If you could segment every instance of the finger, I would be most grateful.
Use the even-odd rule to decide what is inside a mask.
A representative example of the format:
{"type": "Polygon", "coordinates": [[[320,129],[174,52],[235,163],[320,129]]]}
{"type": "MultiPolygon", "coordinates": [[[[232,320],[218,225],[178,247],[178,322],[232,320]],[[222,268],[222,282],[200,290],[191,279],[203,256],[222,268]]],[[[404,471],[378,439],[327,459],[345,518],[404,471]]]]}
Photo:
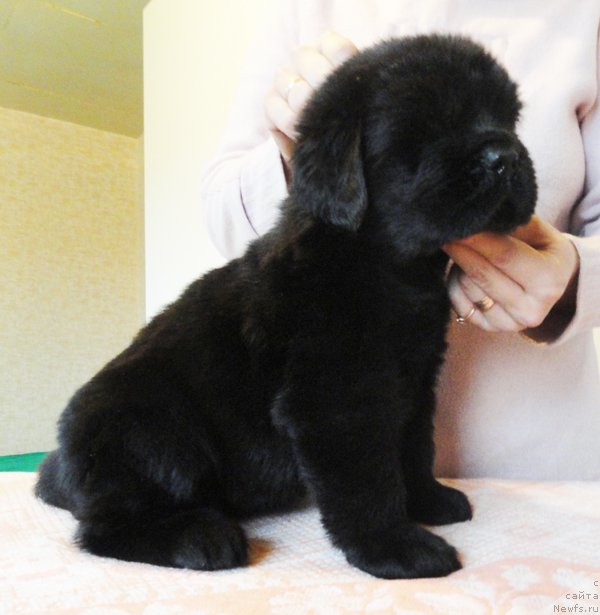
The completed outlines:
{"type": "Polygon", "coordinates": [[[267,118],[271,129],[276,129],[280,131],[290,139],[295,140],[295,126],[297,115],[274,88],[266,98],[265,105],[267,118]]]}
{"type": "MultiPolygon", "coordinates": [[[[466,238],[458,242],[478,251],[499,268],[505,270],[512,270],[515,263],[520,263],[525,256],[532,257],[527,261],[522,261],[523,267],[530,266],[536,268],[539,264],[540,252],[561,241],[561,233],[551,225],[537,216],[532,216],[531,220],[526,224],[519,227],[509,235],[500,235],[492,233],[480,233],[466,238]]],[[[523,280],[531,279],[531,275],[536,275],[538,270],[529,270],[525,268],[522,275],[523,280]]]]}
{"type": "Polygon", "coordinates": [[[330,61],[333,66],[338,66],[351,57],[358,51],[356,47],[350,40],[335,32],[329,31],[324,34],[320,41],[319,47],[322,54],[330,61]]]}
{"type": "Polygon", "coordinates": [[[293,56],[294,66],[298,74],[309,83],[314,90],[320,85],[328,74],[332,72],[334,66],[326,57],[317,50],[311,47],[300,47],[294,51],[293,56]]]}
{"type": "Polygon", "coordinates": [[[274,82],[275,88],[281,97],[285,100],[287,97],[290,87],[295,87],[295,84],[303,79],[295,73],[291,67],[285,66],[280,69],[276,74],[274,82]]]}
{"type": "Polygon", "coordinates": [[[540,265],[543,258],[537,250],[514,237],[489,233],[481,233],[451,244],[459,247],[465,247],[476,253],[485,259],[497,269],[507,275],[523,288],[527,288],[539,273],[540,265]]]}
{"type": "Polygon", "coordinates": [[[492,297],[484,292],[462,271],[458,268],[457,279],[458,283],[467,298],[478,310],[482,318],[489,323],[491,329],[497,331],[519,331],[526,327],[523,324],[517,321],[505,310],[503,306],[492,297]],[[492,306],[486,309],[479,307],[478,303],[490,298],[493,302],[492,306]]]}
{"type": "Polygon", "coordinates": [[[496,267],[479,253],[460,243],[455,243],[446,250],[453,260],[469,279],[474,284],[478,287],[483,294],[489,296],[498,302],[505,312],[516,322],[524,326],[531,326],[532,319],[538,320],[539,309],[536,298],[532,295],[527,293],[521,285],[496,267]]]}
{"type": "Polygon", "coordinates": [[[466,319],[462,324],[469,322],[485,330],[492,331],[494,330],[488,321],[483,317],[481,313],[476,310],[474,304],[466,295],[458,281],[458,268],[454,266],[448,277],[448,291],[454,312],[458,318],[466,319]]]}
{"type": "Polygon", "coordinates": [[[534,247],[546,262],[547,266],[536,273],[536,284],[540,296],[545,296],[556,301],[558,295],[562,295],[565,285],[579,270],[579,256],[577,250],[571,240],[564,234],[550,224],[535,216],[529,224],[518,228],[515,232],[515,237],[526,244],[534,247]]]}
{"type": "Polygon", "coordinates": [[[275,88],[283,100],[285,100],[292,111],[298,114],[304,107],[309,97],[314,91],[310,84],[288,67],[284,67],[277,72],[275,79],[275,88]]]}
{"type": "Polygon", "coordinates": [[[280,152],[282,157],[286,163],[289,163],[293,155],[294,148],[295,146],[295,142],[282,132],[276,129],[272,129],[271,133],[275,141],[280,152]]]}
{"type": "Polygon", "coordinates": [[[294,83],[293,87],[288,91],[287,101],[290,108],[297,114],[305,107],[308,100],[315,90],[305,80],[301,80],[294,83]]]}

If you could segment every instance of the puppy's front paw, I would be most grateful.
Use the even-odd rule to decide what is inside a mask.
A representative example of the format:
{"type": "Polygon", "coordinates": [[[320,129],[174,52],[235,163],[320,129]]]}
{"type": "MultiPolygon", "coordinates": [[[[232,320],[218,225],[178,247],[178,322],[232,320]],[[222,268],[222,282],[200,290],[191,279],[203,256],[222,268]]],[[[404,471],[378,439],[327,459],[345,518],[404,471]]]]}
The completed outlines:
{"type": "Polygon", "coordinates": [[[472,519],[472,508],[465,494],[458,490],[443,485],[435,481],[425,488],[421,486],[418,491],[414,490],[409,493],[407,505],[408,516],[415,521],[431,525],[442,525],[466,521],[472,519]]]}
{"type": "Polygon", "coordinates": [[[376,577],[388,579],[440,577],[445,576],[461,568],[456,550],[443,539],[416,525],[406,525],[397,533],[392,536],[385,535],[367,538],[361,544],[345,550],[345,555],[349,563],[366,572],[376,577]]]}

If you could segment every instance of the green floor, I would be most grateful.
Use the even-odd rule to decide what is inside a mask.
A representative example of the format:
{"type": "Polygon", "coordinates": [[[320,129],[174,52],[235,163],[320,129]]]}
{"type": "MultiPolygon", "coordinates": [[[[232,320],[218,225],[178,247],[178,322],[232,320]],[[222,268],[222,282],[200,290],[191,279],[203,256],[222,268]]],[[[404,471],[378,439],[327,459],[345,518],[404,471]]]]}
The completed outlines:
{"type": "Polygon", "coordinates": [[[0,456],[0,472],[8,472],[12,471],[17,472],[32,472],[36,471],[39,465],[47,453],[35,453],[7,456],[0,456]]]}

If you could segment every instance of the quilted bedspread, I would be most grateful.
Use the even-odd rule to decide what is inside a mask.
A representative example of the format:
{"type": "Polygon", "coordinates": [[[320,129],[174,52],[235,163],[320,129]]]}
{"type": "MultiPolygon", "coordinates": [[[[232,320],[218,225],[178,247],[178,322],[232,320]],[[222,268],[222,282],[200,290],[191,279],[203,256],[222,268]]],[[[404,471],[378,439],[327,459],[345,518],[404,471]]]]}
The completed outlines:
{"type": "Polygon", "coordinates": [[[69,513],[46,505],[34,498],[31,490],[37,475],[29,473],[0,474],[0,614],[164,615],[241,615],[450,614],[454,615],[511,614],[600,613],[600,483],[547,483],[482,480],[444,481],[467,492],[474,506],[473,521],[433,529],[458,548],[465,568],[447,578],[389,581],[376,579],[349,566],[341,553],[329,544],[314,507],[284,515],[258,519],[246,524],[252,547],[252,564],[249,568],[218,572],[201,572],[163,568],[96,557],[79,551],[72,543],[75,522],[69,513]]]}

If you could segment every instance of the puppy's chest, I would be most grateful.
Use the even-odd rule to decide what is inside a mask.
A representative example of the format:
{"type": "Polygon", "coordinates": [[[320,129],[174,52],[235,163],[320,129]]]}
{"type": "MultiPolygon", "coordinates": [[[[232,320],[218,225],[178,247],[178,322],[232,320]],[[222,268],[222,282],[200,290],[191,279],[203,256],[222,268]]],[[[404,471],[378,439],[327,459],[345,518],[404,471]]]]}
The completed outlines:
{"type": "Polygon", "coordinates": [[[450,305],[445,285],[441,276],[408,276],[385,270],[364,276],[358,275],[352,283],[330,289],[329,300],[323,300],[326,293],[322,293],[316,303],[317,308],[325,312],[322,316],[325,327],[339,331],[341,336],[353,338],[352,331],[365,347],[387,347],[403,354],[419,346],[433,344],[437,346],[444,338],[449,315],[450,305]]]}
{"type": "Polygon", "coordinates": [[[444,285],[437,282],[430,282],[422,281],[418,283],[399,283],[388,289],[382,304],[382,313],[379,319],[394,343],[403,348],[409,348],[417,344],[444,337],[448,320],[450,305],[447,293],[444,285]]]}
{"type": "Polygon", "coordinates": [[[286,352],[289,342],[299,337],[321,338],[333,344],[337,341],[365,351],[385,347],[403,353],[431,340],[443,340],[449,313],[449,302],[443,278],[436,267],[401,269],[391,266],[377,266],[357,259],[335,267],[322,265],[290,283],[289,276],[277,284],[266,285],[244,320],[244,337],[251,347],[267,350],[270,357],[286,352]]]}

